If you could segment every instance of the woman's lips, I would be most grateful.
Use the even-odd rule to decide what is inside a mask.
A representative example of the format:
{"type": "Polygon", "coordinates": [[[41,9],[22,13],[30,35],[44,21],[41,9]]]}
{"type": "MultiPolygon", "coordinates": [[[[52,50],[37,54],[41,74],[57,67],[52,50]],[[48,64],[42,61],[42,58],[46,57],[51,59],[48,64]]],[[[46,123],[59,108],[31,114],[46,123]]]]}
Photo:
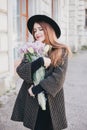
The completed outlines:
{"type": "Polygon", "coordinates": [[[35,37],[38,39],[42,37],[40,36],[35,37]]]}

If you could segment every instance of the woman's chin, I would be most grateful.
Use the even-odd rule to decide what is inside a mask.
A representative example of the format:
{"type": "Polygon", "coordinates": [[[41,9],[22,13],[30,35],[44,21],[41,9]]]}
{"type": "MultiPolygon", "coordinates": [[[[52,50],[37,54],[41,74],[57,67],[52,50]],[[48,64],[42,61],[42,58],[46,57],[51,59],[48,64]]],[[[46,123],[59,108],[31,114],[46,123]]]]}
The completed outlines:
{"type": "Polygon", "coordinates": [[[37,39],[37,41],[43,42],[45,40],[41,39],[37,39]]]}

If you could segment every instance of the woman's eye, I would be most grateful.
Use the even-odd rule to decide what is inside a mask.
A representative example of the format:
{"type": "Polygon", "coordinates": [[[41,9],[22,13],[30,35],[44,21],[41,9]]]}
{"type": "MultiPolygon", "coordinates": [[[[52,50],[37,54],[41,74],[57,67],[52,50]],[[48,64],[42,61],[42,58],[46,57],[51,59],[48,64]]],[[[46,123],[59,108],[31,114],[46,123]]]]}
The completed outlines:
{"type": "Polygon", "coordinates": [[[36,33],[38,31],[43,31],[43,29],[42,28],[38,28],[38,30],[35,29],[33,32],[36,33]]]}
{"type": "Polygon", "coordinates": [[[39,29],[41,31],[44,29],[41,29],[43,28],[39,29]]]}

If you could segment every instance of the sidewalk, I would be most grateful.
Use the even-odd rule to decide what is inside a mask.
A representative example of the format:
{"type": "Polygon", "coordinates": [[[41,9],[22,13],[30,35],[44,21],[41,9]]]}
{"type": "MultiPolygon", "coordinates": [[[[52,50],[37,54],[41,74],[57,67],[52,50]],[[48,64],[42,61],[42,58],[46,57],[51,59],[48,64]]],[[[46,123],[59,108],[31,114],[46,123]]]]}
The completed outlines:
{"type": "MultiPolygon", "coordinates": [[[[69,60],[68,70],[67,73],[66,80],[64,86],[65,91],[65,95],[66,111],[68,123],[68,128],[65,130],[87,130],[87,51],[81,51],[81,52],[74,55],[72,59],[69,60]]],[[[15,122],[11,121],[10,118],[12,111],[13,106],[19,89],[21,85],[22,81],[21,79],[18,79],[16,83],[17,85],[16,89],[11,90],[10,92],[6,94],[1,97],[0,98],[0,130],[30,130],[26,128],[21,124],[23,123],[15,122]]]]}
{"type": "Polygon", "coordinates": [[[75,55],[74,55],[73,59],[71,59],[69,63],[67,75],[65,85],[65,90],[66,106],[68,122],[69,127],[65,130],[87,130],[87,51],[82,51],[82,52],[75,55]]]}

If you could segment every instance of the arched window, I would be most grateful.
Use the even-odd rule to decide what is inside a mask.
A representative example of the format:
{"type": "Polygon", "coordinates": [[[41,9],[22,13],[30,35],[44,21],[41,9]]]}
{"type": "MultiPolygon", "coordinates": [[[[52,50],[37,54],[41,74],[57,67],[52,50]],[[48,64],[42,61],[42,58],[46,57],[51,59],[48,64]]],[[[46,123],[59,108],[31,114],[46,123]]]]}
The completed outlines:
{"type": "Polygon", "coordinates": [[[26,25],[28,17],[28,0],[17,0],[17,34],[18,32],[17,36],[17,40],[20,41],[27,41],[28,39],[28,31],[26,27],[26,25]]]}

